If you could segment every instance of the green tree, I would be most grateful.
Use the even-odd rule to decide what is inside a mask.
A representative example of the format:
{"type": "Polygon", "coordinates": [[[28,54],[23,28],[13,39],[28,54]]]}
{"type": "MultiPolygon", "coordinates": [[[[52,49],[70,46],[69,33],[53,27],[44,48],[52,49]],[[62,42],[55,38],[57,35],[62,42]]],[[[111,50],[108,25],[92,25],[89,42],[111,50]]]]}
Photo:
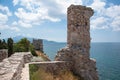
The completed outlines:
{"type": "Polygon", "coordinates": [[[26,52],[30,51],[31,52],[33,56],[38,56],[35,51],[35,49],[33,45],[29,43],[31,42],[28,40],[26,39],[28,38],[24,38],[22,39],[18,42],[14,44],[14,52],[26,52]]]}
{"type": "Polygon", "coordinates": [[[20,46],[24,47],[26,53],[27,52],[29,51],[30,42],[31,41],[27,40],[27,38],[25,38],[21,39],[18,43],[20,46]]]}
{"type": "Polygon", "coordinates": [[[16,43],[14,45],[14,52],[25,52],[25,47],[23,45],[16,43]]]}
{"type": "Polygon", "coordinates": [[[12,38],[8,38],[7,42],[8,46],[8,57],[12,55],[13,53],[13,39],[12,38]]]}
{"type": "Polygon", "coordinates": [[[14,52],[28,52],[29,50],[30,42],[31,41],[27,40],[27,38],[24,38],[22,39],[17,43],[14,44],[14,52]]]}
{"type": "Polygon", "coordinates": [[[2,42],[2,47],[3,49],[7,49],[7,44],[4,38],[2,42]]]}

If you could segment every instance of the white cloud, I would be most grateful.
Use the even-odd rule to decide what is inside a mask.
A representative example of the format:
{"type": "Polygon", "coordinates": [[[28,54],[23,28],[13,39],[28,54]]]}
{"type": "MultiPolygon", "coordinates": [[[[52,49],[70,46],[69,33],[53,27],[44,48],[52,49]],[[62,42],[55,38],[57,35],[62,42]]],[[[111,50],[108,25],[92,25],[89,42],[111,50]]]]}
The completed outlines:
{"type": "Polygon", "coordinates": [[[32,25],[28,23],[26,23],[22,21],[18,21],[18,25],[22,26],[23,27],[28,28],[32,27],[32,25]]]}
{"type": "Polygon", "coordinates": [[[46,9],[42,8],[38,8],[33,11],[35,12],[30,12],[24,11],[26,10],[22,8],[18,8],[17,12],[15,12],[15,15],[21,20],[25,22],[29,23],[33,22],[32,23],[39,21],[39,22],[46,19],[54,22],[59,21],[59,19],[48,16],[47,11],[46,9]]]}
{"type": "Polygon", "coordinates": [[[14,6],[18,4],[20,0],[13,0],[13,4],[14,6]]]}
{"type": "Polygon", "coordinates": [[[110,6],[110,7],[106,9],[105,14],[107,16],[113,18],[120,16],[120,5],[114,5],[110,6]]]}
{"type": "Polygon", "coordinates": [[[11,12],[9,11],[8,7],[0,5],[0,12],[1,10],[0,15],[0,24],[4,24],[8,21],[8,17],[11,16],[11,12]]]}
{"type": "Polygon", "coordinates": [[[93,8],[95,13],[94,14],[91,20],[91,22],[92,26],[91,24],[92,29],[107,29],[111,28],[115,31],[120,31],[119,28],[119,23],[120,23],[118,18],[116,18],[120,16],[120,5],[112,5],[106,4],[105,0],[93,0],[93,3],[91,0],[87,0],[87,2],[86,3],[84,2],[86,1],[80,0],[13,0],[13,4],[16,5],[22,6],[20,7],[19,7],[15,13],[15,14],[19,19],[17,23],[22,26],[25,27],[31,27],[35,25],[39,25],[43,22],[47,20],[51,21],[52,22],[57,22],[61,21],[61,20],[66,18],[67,7],[71,5],[72,4],[79,4],[79,5],[84,3],[87,4],[89,4],[90,5],[86,5],[93,8]],[[91,4],[88,3],[90,2],[91,4]]]}
{"type": "Polygon", "coordinates": [[[71,4],[75,4],[78,5],[82,4],[82,0],[56,0],[57,5],[60,7],[60,12],[63,12],[61,13],[66,14],[67,10],[67,9],[71,4]]]}
{"type": "Polygon", "coordinates": [[[93,0],[93,2],[90,7],[92,7],[95,11],[99,11],[103,10],[106,4],[106,3],[100,0],[93,0]]]}
{"type": "Polygon", "coordinates": [[[14,26],[18,25],[17,24],[17,22],[15,21],[11,24],[14,26]]]}
{"type": "Polygon", "coordinates": [[[99,0],[94,0],[92,4],[89,6],[92,7],[95,11],[95,12],[91,20],[91,25],[92,29],[110,29],[111,28],[115,31],[120,31],[120,17],[119,19],[120,13],[120,5],[111,5],[107,7],[104,6],[106,6],[106,2],[99,0]]]}
{"type": "Polygon", "coordinates": [[[7,25],[0,24],[0,30],[4,30],[9,28],[9,26],[7,25]]]}
{"type": "Polygon", "coordinates": [[[11,27],[5,24],[0,24],[0,30],[8,30],[6,29],[18,32],[21,30],[17,27],[11,26],[13,27],[11,27]]]}
{"type": "Polygon", "coordinates": [[[55,23],[58,19],[58,21],[60,20],[55,17],[53,17],[49,16],[48,11],[48,9],[44,6],[43,5],[39,0],[37,1],[38,0],[33,1],[35,0],[26,0],[22,1],[22,0],[21,1],[20,5],[26,7],[24,9],[22,8],[18,8],[17,12],[15,12],[15,15],[19,18],[26,21],[23,22],[30,21],[31,22],[36,21],[47,20],[47,19],[51,21],[55,21],[55,23]]]}
{"type": "Polygon", "coordinates": [[[104,17],[104,13],[106,4],[104,1],[98,0],[93,0],[93,2],[89,7],[93,8],[94,12],[94,14],[92,18],[91,19],[91,28],[94,29],[107,29],[108,27],[108,18],[104,17]]]}
{"type": "Polygon", "coordinates": [[[18,27],[19,24],[15,21],[10,25],[13,27],[9,27],[10,29],[14,31],[19,32],[20,30],[18,27]]]}
{"type": "Polygon", "coordinates": [[[16,12],[15,11],[15,15],[20,19],[18,20],[25,23],[23,24],[31,24],[32,26],[37,25],[39,25],[43,22],[47,20],[51,21],[52,22],[58,22],[62,20],[60,19],[65,19],[66,17],[67,7],[72,4],[82,4],[81,0],[77,1],[78,0],[13,0],[13,4],[15,5],[19,5],[25,8],[18,8],[16,12]]]}
{"type": "Polygon", "coordinates": [[[7,15],[5,15],[1,13],[0,14],[0,24],[5,24],[8,20],[8,19],[7,15]]]}
{"type": "MultiPolygon", "coordinates": [[[[21,20],[27,22],[31,22],[35,21],[39,19],[38,14],[30,13],[32,12],[27,12],[22,8],[18,8],[17,12],[15,12],[15,15],[21,20]]],[[[40,15],[39,15],[40,17],[42,16],[40,15]]]]}
{"type": "Polygon", "coordinates": [[[19,24],[20,22],[21,26],[26,27],[27,26],[28,27],[32,27],[34,25],[39,25],[45,20],[49,20],[53,22],[56,22],[61,20],[59,18],[55,18],[48,15],[48,10],[44,8],[39,7],[33,10],[30,10],[30,12],[27,12],[25,9],[21,8],[17,8],[19,9],[15,12],[15,14],[19,19],[19,24]]]}
{"type": "Polygon", "coordinates": [[[0,10],[4,12],[7,16],[12,16],[12,14],[9,10],[8,7],[0,5],[0,10]]]}
{"type": "Polygon", "coordinates": [[[114,19],[111,24],[114,31],[120,31],[120,16],[119,16],[115,18],[114,19]]]}
{"type": "Polygon", "coordinates": [[[9,27],[10,29],[14,31],[19,32],[21,30],[17,27],[16,27],[12,26],[14,27],[9,27]]]}
{"type": "Polygon", "coordinates": [[[95,18],[94,20],[94,17],[91,21],[92,30],[93,29],[104,29],[108,28],[107,22],[108,20],[106,18],[102,17],[99,17],[95,18]]]}
{"type": "MultiPolygon", "coordinates": [[[[7,23],[9,20],[9,16],[12,16],[12,14],[9,10],[8,7],[0,5],[0,11],[1,9],[0,16],[0,30],[6,30],[6,29],[18,32],[19,31],[21,30],[17,27],[10,25],[7,24],[7,23]]],[[[14,24],[15,24],[15,23],[14,22],[14,24]]]]}
{"type": "Polygon", "coordinates": [[[114,31],[120,31],[120,5],[111,5],[110,7],[106,8],[107,9],[103,12],[106,13],[104,15],[108,17],[109,17],[109,22],[110,20],[109,25],[114,31]]]}
{"type": "Polygon", "coordinates": [[[10,27],[6,24],[8,20],[8,16],[6,14],[0,13],[0,30],[8,29],[10,27]]]}

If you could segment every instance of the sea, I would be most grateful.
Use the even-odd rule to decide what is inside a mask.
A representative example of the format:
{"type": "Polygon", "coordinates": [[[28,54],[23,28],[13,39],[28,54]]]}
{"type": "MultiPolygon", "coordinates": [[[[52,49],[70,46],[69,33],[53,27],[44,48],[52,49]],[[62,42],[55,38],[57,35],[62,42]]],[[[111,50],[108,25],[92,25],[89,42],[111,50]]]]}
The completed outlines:
{"type": "MultiPolygon", "coordinates": [[[[90,56],[92,58],[96,59],[97,64],[96,64],[99,75],[99,80],[120,80],[120,43],[91,43],[90,56]]],[[[66,43],[56,43],[52,42],[54,43],[50,43],[48,44],[44,43],[44,52],[48,55],[51,60],[54,60],[55,54],[56,56],[57,51],[66,46],[66,43]]]]}

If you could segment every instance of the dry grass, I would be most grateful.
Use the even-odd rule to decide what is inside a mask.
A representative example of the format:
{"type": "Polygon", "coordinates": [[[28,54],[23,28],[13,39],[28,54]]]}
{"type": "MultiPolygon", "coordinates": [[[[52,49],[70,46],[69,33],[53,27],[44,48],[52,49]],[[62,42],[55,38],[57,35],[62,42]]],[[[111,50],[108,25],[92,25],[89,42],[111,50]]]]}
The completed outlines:
{"type": "Polygon", "coordinates": [[[34,51],[36,52],[36,54],[42,58],[43,58],[44,61],[50,61],[50,60],[47,55],[46,55],[40,51],[36,51],[38,50],[34,51]]]}
{"type": "Polygon", "coordinates": [[[72,72],[68,71],[64,71],[59,73],[58,75],[54,75],[51,73],[46,73],[44,69],[40,68],[39,69],[39,70],[35,72],[32,76],[30,80],[80,80],[80,79],[72,74],[72,72]]]}

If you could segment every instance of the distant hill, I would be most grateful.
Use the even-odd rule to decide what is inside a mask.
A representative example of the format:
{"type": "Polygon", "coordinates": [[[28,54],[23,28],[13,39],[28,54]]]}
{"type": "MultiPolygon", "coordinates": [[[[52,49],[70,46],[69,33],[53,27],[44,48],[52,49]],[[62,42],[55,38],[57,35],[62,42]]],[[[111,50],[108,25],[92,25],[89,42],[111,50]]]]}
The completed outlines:
{"type": "MultiPolygon", "coordinates": [[[[30,38],[21,36],[15,36],[17,37],[12,37],[12,38],[14,42],[15,43],[19,41],[23,38],[27,38],[31,43],[33,39],[34,38],[30,38]]],[[[6,42],[8,38],[5,38],[5,40],[6,42]]]]}
{"type": "Polygon", "coordinates": [[[11,38],[13,39],[15,43],[19,41],[23,38],[27,38],[31,43],[33,39],[34,38],[30,38],[22,36],[18,36],[11,38]]]}
{"type": "MultiPolygon", "coordinates": [[[[15,43],[19,41],[23,38],[27,38],[32,44],[33,38],[21,36],[17,36],[12,38],[13,39],[15,43]]],[[[66,42],[59,42],[51,41],[43,39],[43,43],[48,44],[55,44],[64,43],[66,42]]],[[[38,39],[37,37],[36,39],[38,39]]],[[[6,38],[5,40],[7,40],[6,38]]],[[[34,39],[35,39],[35,38],[34,37],[34,39]]]]}

